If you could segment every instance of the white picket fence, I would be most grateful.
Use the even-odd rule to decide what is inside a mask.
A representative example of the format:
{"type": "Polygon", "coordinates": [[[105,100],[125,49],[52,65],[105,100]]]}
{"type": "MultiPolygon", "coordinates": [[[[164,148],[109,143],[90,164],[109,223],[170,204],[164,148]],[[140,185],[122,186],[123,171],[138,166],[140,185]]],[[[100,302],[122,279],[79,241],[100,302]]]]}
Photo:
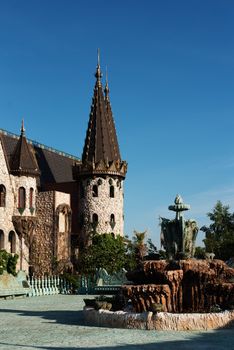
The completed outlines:
{"type": "Polygon", "coordinates": [[[60,276],[45,276],[41,278],[36,278],[32,277],[28,279],[28,283],[30,287],[29,297],[48,295],[65,294],[70,294],[72,290],[72,287],[70,283],[64,279],[59,277],[60,276]]]}

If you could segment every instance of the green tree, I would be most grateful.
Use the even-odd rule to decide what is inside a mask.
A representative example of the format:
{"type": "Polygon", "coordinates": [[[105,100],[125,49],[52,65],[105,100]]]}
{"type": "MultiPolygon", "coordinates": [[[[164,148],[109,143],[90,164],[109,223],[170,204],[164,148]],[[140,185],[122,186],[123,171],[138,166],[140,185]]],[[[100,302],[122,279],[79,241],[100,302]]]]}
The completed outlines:
{"type": "Polygon", "coordinates": [[[212,223],[208,226],[204,226],[200,229],[205,233],[204,245],[205,243],[206,252],[211,252],[215,254],[215,258],[225,260],[229,259],[230,257],[234,255],[234,213],[231,213],[229,206],[222,205],[221,201],[218,201],[215,206],[212,212],[207,214],[212,223]]]}
{"type": "Polygon", "coordinates": [[[126,265],[127,257],[127,245],[124,238],[119,235],[115,237],[110,234],[100,234],[94,233],[92,236],[90,245],[83,249],[78,260],[78,272],[86,274],[94,274],[97,269],[101,268],[105,268],[109,274],[120,271],[126,265]]]}

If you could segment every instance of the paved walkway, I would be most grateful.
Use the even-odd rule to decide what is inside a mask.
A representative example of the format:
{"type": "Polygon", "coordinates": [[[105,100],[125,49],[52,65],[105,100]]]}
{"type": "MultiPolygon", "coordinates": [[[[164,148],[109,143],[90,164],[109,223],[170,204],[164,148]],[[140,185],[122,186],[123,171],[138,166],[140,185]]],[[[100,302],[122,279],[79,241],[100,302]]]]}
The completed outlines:
{"type": "Polygon", "coordinates": [[[224,330],[204,332],[174,332],[170,331],[166,332],[116,329],[89,327],[84,325],[82,319],[83,296],[68,296],[58,295],[56,296],[49,296],[9,300],[0,300],[0,349],[9,350],[17,350],[21,349],[30,350],[40,349],[49,350],[68,350],[79,349],[84,350],[89,348],[96,349],[110,350],[114,349],[119,350],[194,350],[219,350],[223,349],[234,350],[234,330],[224,330]]]}

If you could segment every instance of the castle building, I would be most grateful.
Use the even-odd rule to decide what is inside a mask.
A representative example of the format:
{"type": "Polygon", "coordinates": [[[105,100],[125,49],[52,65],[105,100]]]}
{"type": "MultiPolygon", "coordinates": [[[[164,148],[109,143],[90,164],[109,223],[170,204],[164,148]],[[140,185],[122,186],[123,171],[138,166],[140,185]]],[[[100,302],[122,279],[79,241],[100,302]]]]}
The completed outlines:
{"type": "Polygon", "coordinates": [[[121,159],[109,95],[109,89],[107,81],[104,91],[101,80],[102,76],[99,59],[95,75],[96,80],[83,152],[81,159],[45,146],[33,141],[27,140],[23,123],[20,136],[15,135],[0,129],[0,249],[4,249],[10,253],[15,253],[19,254],[18,268],[39,275],[61,272],[68,267],[72,267],[72,263],[79,254],[79,250],[87,244],[91,233],[109,233],[115,235],[123,235],[124,229],[123,204],[123,184],[127,170],[127,163],[121,159]]]}

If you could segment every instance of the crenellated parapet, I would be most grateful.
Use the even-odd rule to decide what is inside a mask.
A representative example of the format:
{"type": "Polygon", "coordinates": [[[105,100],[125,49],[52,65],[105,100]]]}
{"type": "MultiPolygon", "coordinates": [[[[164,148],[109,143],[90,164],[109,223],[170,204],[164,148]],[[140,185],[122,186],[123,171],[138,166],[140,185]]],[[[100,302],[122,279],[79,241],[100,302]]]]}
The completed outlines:
{"type": "Polygon", "coordinates": [[[85,161],[81,164],[82,163],[78,163],[74,165],[73,170],[74,179],[79,179],[77,178],[88,176],[97,176],[105,175],[118,176],[124,178],[125,178],[127,171],[127,162],[125,161],[116,160],[112,161],[107,161],[101,160],[97,162],[93,162],[85,161]]]}

